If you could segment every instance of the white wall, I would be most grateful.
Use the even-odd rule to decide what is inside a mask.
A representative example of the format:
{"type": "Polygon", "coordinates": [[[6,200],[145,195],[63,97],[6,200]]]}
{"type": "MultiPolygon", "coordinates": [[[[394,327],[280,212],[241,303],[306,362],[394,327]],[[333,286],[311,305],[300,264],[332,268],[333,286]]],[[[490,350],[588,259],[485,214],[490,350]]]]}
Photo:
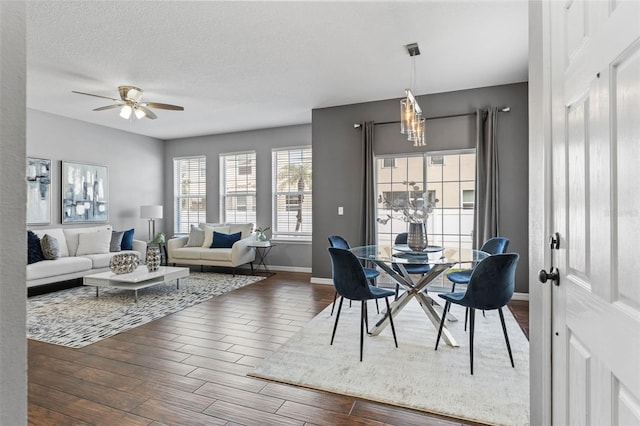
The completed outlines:
{"type": "Polygon", "coordinates": [[[26,51],[25,2],[0,2],[0,425],[21,425],[27,423],[26,297],[25,274],[26,258],[25,213],[26,200],[25,181],[25,111],[26,89],[26,51]]]}
{"type": "MultiPolygon", "coordinates": [[[[48,227],[59,225],[61,221],[61,160],[104,165],[108,166],[109,176],[109,223],[117,230],[135,228],[135,238],[144,240],[148,239],[148,222],[140,218],[139,209],[140,205],[163,205],[163,141],[156,139],[29,109],[27,113],[27,156],[52,159],[52,180],[51,189],[52,217],[51,225],[39,226],[48,227]]],[[[163,231],[163,219],[156,222],[156,232],[163,231]]],[[[82,226],[77,224],[64,226],[82,226]]]]}

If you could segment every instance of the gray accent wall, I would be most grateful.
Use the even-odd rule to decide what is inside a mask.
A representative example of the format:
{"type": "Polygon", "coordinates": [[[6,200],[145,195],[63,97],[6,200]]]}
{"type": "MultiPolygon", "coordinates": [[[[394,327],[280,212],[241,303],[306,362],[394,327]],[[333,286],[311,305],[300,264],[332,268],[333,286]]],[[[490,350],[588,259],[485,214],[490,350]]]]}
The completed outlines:
{"type": "MultiPolygon", "coordinates": [[[[207,223],[215,223],[220,221],[220,177],[219,158],[220,154],[256,151],[257,183],[257,221],[254,225],[259,227],[270,226],[272,222],[272,205],[271,201],[272,191],[272,149],[305,146],[311,145],[311,125],[297,125],[284,127],[171,140],[165,142],[165,160],[164,165],[166,172],[164,178],[165,212],[168,235],[173,235],[174,214],[173,209],[173,158],[205,155],[207,165],[207,223]]],[[[272,249],[267,258],[267,264],[277,267],[311,268],[311,243],[277,242],[277,246],[272,249]]]]}
{"type": "MultiPolygon", "coordinates": [[[[162,205],[164,200],[163,190],[164,164],[164,146],[163,141],[153,138],[67,118],[36,110],[27,109],[27,156],[52,159],[52,183],[51,188],[52,220],[50,225],[36,226],[31,224],[28,229],[61,226],[61,161],[70,161],[102,165],[107,165],[109,174],[109,222],[115,230],[135,229],[134,238],[142,240],[148,240],[148,223],[146,219],[140,219],[140,205],[162,205]]],[[[165,230],[165,219],[156,221],[156,233],[165,230]]],[[[78,227],[82,224],[64,224],[65,227],[78,227]]],[[[96,226],[95,222],[86,226],[96,226]]]]}
{"type": "MultiPolygon", "coordinates": [[[[312,277],[317,278],[331,278],[331,266],[327,251],[327,236],[334,234],[342,235],[353,245],[361,245],[362,164],[361,129],[354,129],[354,123],[398,121],[399,117],[399,98],[388,100],[318,109],[312,111],[313,165],[314,198],[313,209],[313,249],[312,277]],[[344,207],[344,215],[337,215],[338,206],[344,207]]],[[[418,100],[425,117],[431,117],[473,112],[478,108],[510,106],[511,111],[499,114],[497,135],[500,173],[500,234],[510,239],[509,251],[520,253],[516,279],[516,292],[528,293],[528,83],[513,84],[420,96],[418,100]]],[[[374,153],[378,155],[453,150],[475,147],[475,116],[466,116],[427,121],[427,147],[415,148],[399,131],[399,124],[379,125],[374,128],[374,153]]]]}

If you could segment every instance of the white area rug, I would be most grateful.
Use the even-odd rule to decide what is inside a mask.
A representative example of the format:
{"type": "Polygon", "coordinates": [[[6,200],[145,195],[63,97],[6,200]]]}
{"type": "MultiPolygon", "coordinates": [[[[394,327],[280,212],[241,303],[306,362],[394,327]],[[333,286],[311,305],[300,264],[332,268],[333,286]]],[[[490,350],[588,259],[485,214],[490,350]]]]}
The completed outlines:
{"type": "Polygon", "coordinates": [[[138,303],[134,303],[134,291],[100,287],[100,294],[97,299],[95,287],[79,287],[27,298],[27,338],[74,348],[80,348],[111,336],[197,304],[224,293],[259,281],[265,277],[251,276],[192,272],[189,277],[180,280],[180,288],[176,289],[175,281],[138,290],[138,303]]]}
{"type": "MultiPolygon", "coordinates": [[[[454,305],[451,311],[461,320],[447,324],[461,347],[454,348],[441,341],[438,351],[434,350],[437,331],[414,299],[399,314],[395,322],[399,348],[395,348],[389,326],[378,336],[365,336],[363,363],[359,361],[359,303],[350,308],[344,303],[333,346],[329,345],[335,316],[329,316],[332,306],[328,307],[259,366],[250,375],[286,383],[298,385],[482,423],[502,425],[529,425],[529,381],[528,342],[509,310],[503,308],[516,368],[511,367],[497,311],[487,312],[484,319],[480,311],[476,315],[474,363],[474,376],[469,375],[468,335],[464,330],[464,310],[454,305]]],[[[375,324],[375,305],[369,301],[370,326],[375,324]]]]}

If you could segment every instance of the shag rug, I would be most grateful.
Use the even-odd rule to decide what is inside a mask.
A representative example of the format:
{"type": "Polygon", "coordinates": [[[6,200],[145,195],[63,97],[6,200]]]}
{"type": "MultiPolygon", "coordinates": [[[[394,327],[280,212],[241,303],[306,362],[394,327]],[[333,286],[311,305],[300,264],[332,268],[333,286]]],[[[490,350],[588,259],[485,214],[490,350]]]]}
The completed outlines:
{"type": "Polygon", "coordinates": [[[180,279],[180,288],[176,289],[175,281],[138,290],[138,303],[134,303],[134,291],[102,287],[97,298],[95,286],[83,286],[27,298],[27,338],[54,344],[75,348],[80,348],[202,302],[219,295],[256,282],[265,277],[238,275],[234,276],[226,274],[191,272],[189,277],[180,279]]]}
{"type": "MultiPolygon", "coordinates": [[[[335,316],[330,316],[331,304],[260,365],[249,375],[275,381],[307,387],[481,423],[496,425],[529,425],[529,343],[508,308],[503,309],[516,368],[511,367],[497,310],[488,311],[485,318],[477,310],[474,349],[474,375],[470,375],[468,334],[464,330],[464,309],[453,304],[451,311],[459,320],[455,322],[447,321],[447,325],[460,346],[455,348],[441,341],[438,350],[434,350],[437,332],[416,301],[412,300],[398,315],[395,324],[399,348],[395,348],[390,326],[386,327],[379,336],[365,336],[363,362],[359,362],[359,338],[360,304],[355,302],[351,308],[344,302],[333,346],[329,345],[335,316]]],[[[369,301],[370,326],[376,323],[375,305],[369,301]]]]}

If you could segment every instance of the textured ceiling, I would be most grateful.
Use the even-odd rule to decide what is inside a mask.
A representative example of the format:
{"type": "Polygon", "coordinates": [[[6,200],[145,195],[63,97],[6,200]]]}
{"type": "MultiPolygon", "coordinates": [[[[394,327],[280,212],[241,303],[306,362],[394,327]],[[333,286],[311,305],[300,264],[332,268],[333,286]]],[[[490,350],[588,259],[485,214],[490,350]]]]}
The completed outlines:
{"type": "Polygon", "coordinates": [[[527,81],[528,55],[526,0],[412,2],[300,2],[120,1],[28,2],[27,39],[27,107],[67,117],[163,139],[230,132],[311,122],[311,109],[316,108],[400,97],[410,84],[412,62],[403,45],[417,41],[422,54],[415,59],[416,78],[412,88],[417,95],[527,81]],[[91,109],[111,104],[106,100],[73,94],[73,90],[117,98],[118,85],[132,85],[144,89],[144,100],[182,105],[184,112],[157,110],[158,119],[129,122],[118,116],[118,108],[94,113],[91,109]]]}

